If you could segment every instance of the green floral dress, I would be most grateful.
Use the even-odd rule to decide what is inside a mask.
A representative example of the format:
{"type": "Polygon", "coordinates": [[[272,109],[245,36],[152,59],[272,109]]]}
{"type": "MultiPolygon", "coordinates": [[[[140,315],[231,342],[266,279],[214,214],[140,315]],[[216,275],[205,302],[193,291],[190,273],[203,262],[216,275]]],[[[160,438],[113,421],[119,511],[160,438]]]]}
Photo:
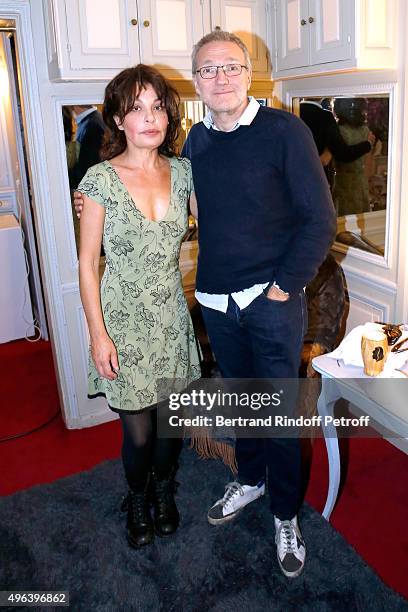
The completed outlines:
{"type": "Polygon", "coordinates": [[[165,217],[159,222],[148,220],[140,211],[110,163],[105,161],[90,168],[77,189],[106,208],[103,236],[103,242],[106,258],[106,267],[101,283],[101,303],[106,328],[117,349],[120,369],[117,380],[111,381],[99,376],[90,357],[89,398],[104,394],[110,407],[116,411],[134,412],[156,403],[159,381],[165,379],[183,381],[184,386],[201,377],[199,357],[192,323],[183,291],[179,266],[180,247],[188,225],[188,200],[193,187],[190,160],[170,157],[171,177],[171,191],[169,207],[165,217]]]}

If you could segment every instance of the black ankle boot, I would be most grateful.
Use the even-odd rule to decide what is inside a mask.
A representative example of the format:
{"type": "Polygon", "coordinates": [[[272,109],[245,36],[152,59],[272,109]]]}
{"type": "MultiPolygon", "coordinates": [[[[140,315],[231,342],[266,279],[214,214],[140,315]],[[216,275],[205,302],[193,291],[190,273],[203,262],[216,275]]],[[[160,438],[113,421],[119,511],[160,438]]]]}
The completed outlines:
{"type": "Polygon", "coordinates": [[[129,493],[121,508],[127,509],[127,538],[130,545],[135,548],[139,548],[153,542],[154,538],[154,525],[151,517],[148,493],[148,483],[144,490],[140,492],[129,489],[129,493]]]}
{"type": "Polygon", "coordinates": [[[154,511],[154,523],[156,534],[160,536],[170,535],[177,530],[179,523],[179,514],[174,497],[178,483],[175,482],[174,478],[177,468],[173,468],[168,478],[159,478],[155,472],[152,472],[152,487],[154,511]]]}

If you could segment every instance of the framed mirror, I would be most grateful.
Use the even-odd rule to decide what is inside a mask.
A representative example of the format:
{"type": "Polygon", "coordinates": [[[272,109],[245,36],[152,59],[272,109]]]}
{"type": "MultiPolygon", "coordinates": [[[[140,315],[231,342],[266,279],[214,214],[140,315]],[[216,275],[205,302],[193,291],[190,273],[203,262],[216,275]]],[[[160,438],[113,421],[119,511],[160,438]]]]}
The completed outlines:
{"type": "Polygon", "coordinates": [[[334,249],[345,253],[354,248],[363,258],[374,256],[386,259],[390,213],[391,137],[391,110],[393,106],[394,83],[360,87],[340,88],[299,89],[287,92],[287,108],[302,118],[311,130],[329,184],[337,214],[337,233],[334,249]]]}

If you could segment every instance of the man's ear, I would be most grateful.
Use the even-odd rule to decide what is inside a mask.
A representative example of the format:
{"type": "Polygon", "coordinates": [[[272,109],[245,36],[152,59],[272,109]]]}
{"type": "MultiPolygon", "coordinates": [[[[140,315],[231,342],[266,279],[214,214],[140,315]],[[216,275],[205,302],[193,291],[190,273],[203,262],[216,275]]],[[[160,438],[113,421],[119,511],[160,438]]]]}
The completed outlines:
{"type": "Polygon", "coordinates": [[[200,90],[198,84],[197,79],[194,75],[193,80],[193,82],[196,93],[201,97],[200,90]]]}
{"type": "Polygon", "coordinates": [[[252,72],[248,71],[248,90],[249,90],[251,85],[252,79],[252,72]]]}

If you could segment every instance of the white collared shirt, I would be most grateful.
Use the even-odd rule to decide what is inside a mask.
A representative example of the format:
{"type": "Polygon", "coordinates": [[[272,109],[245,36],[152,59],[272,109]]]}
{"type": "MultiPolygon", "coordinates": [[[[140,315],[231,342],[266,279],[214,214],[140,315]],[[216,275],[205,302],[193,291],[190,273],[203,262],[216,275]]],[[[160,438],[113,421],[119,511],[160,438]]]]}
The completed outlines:
{"type": "MultiPolygon", "coordinates": [[[[254,97],[250,96],[248,105],[243,112],[241,116],[237,121],[235,125],[229,130],[230,132],[235,130],[242,125],[250,125],[254,119],[260,107],[260,105],[254,97]]],[[[209,111],[206,115],[203,120],[204,125],[209,129],[220,131],[214,123],[211,111],[209,111]]]]}
{"type": "MultiPolygon", "coordinates": [[[[225,313],[227,311],[229,294],[212,294],[196,291],[195,294],[197,300],[200,304],[225,313]]],[[[248,306],[253,300],[261,294],[264,289],[269,283],[257,284],[238,292],[232,293],[231,296],[237,304],[241,310],[248,306]]],[[[255,98],[251,96],[247,106],[235,125],[228,131],[233,131],[242,125],[250,125],[254,119],[260,107],[260,105],[255,98]]],[[[203,120],[204,125],[209,129],[219,130],[214,123],[211,111],[206,114],[203,120]]]]}
{"type": "Polygon", "coordinates": [[[74,112],[74,117],[77,124],[78,124],[90,114],[97,110],[97,107],[95,106],[91,106],[90,108],[85,110],[78,114],[75,114],[74,112]]]}
{"type": "Polygon", "coordinates": [[[302,105],[302,104],[306,104],[313,105],[323,110],[321,103],[315,101],[309,100],[303,100],[299,103],[302,105]]]}
{"type": "Polygon", "coordinates": [[[77,129],[75,139],[77,142],[82,143],[83,136],[86,129],[86,124],[83,120],[98,109],[94,105],[90,108],[85,110],[77,115],[74,112],[74,117],[77,124],[77,129]]]}

